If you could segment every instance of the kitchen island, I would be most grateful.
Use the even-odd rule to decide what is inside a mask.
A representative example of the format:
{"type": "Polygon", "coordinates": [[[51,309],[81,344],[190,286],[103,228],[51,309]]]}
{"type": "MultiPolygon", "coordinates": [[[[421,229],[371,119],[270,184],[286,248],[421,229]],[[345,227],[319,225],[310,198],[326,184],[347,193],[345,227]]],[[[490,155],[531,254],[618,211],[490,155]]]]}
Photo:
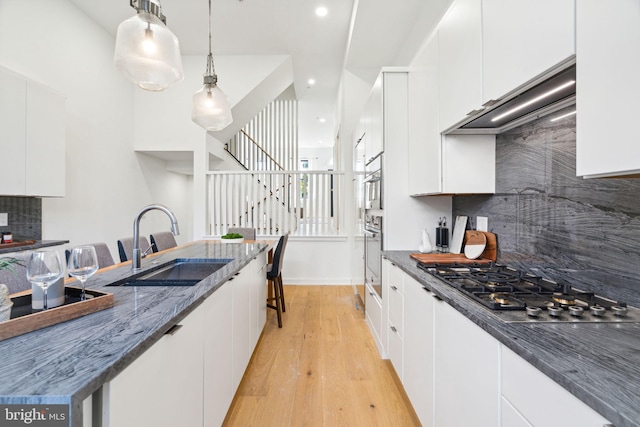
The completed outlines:
{"type": "MultiPolygon", "coordinates": [[[[177,258],[230,259],[229,263],[194,286],[139,287],[106,286],[132,275],[130,262],[103,269],[88,281],[87,288],[114,293],[114,307],[0,342],[0,358],[3,362],[0,374],[0,404],[51,404],[69,405],[68,425],[75,427],[94,425],[102,425],[97,421],[103,386],[121,374],[168,332],[172,334],[176,326],[222,289],[229,291],[240,286],[236,276],[247,270],[254,259],[260,260],[252,277],[263,277],[257,284],[266,295],[264,266],[269,243],[222,244],[218,241],[199,241],[155,254],[142,260],[142,273],[177,258]],[[93,415],[88,412],[97,405],[93,415]]],[[[260,332],[266,318],[262,294],[250,296],[257,310],[264,318],[254,323],[251,352],[260,332]]],[[[256,320],[256,312],[248,312],[252,319],[256,320]]],[[[231,332],[231,318],[225,326],[231,332]]],[[[241,305],[250,306],[248,301],[240,301],[241,305]]],[[[231,307],[232,301],[225,301],[227,306],[231,307]]]]}
{"type": "MultiPolygon", "coordinates": [[[[485,340],[497,357],[493,360],[483,358],[479,348],[465,341],[469,336],[452,337],[462,351],[455,354],[456,370],[480,371],[489,369],[497,375],[487,377],[497,395],[481,396],[476,393],[474,397],[495,402],[495,408],[502,406],[502,425],[519,425],[505,421],[505,394],[515,391],[516,399],[529,392],[528,403],[537,405],[533,412],[542,413],[554,411],[553,404],[561,407],[573,422],[563,423],[559,418],[550,423],[537,423],[529,419],[521,425],[594,425],[603,426],[604,422],[582,423],[575,417],[580,414],[556,402],[549,406],[544,405],[554,387],[560,386],[587,406],[577,412],[590,412],[590,408],[596,412],[617,427],[640,426],[640,323],[567,323],[553,322],[507,323],[451,286],[420,269],[408,251],[385,251],[383,257],[415,281],[405,280],[405,295],[410,294],[406,286],[421,287],[435,297],[429,300],[445,303],[472,323],[475,335],[487,334],[485,340]],[[533,383],[538,380],[542,387],[537,388],[533,383]],[[521,382],[515,383],[514,377],[520,377],[521,382]]],[[[555,272],[539,268],[538,262],[520,257],[503,256],[501,262],[534,271],[537,274],[556,274],[555,280],[577,281],[582,289],[599,292],[614,298],[624,298],[629,304],[638,306],[638,298],[621,278],[614,286],[612,278],[606,282],[594,272],[562,271],[555,272]]],[[[467,384],[457,389],[458,400],[462,399],[463,389],[470,389],[474,386],[472,378],[467,377],[467,384]]],[[[473,402],[458,402],[456,407],[466,407],[473,402]]],[[[407,324],[415,320],[405,316],[404,324],[407,331],[407,324]]],[[[434,371],[437,377],[444,369],[436,367],[434,371]]],[[[433,318],[437,324],[439,320],[437,308],[433,318]]],[[[420,324],[424,333],[430,325],[420,324]]],[[[405,315],[409,303],[405,297],[405,315]]],[[[405,332],[405,348],[409,331],[405,332]]],[[[405,354],[405,374],[408,365],[405,354]]]]}

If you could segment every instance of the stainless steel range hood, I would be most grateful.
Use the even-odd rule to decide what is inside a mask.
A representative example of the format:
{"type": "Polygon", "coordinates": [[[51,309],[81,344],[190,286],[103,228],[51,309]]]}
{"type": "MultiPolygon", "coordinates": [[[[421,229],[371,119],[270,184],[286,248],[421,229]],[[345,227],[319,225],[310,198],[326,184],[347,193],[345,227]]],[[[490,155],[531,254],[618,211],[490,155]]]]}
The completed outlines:
{"type": "Polygon", "coordinates": [[[541,75],[528,83],[513,91],[497,101],[491,101],[484,105],[482,109],[472,112],[465,119],[446,131],[445,134],[498,134],[554,112],[571,105],[575,105],[576,91],[576,66],[574,57],[541,75]]]}

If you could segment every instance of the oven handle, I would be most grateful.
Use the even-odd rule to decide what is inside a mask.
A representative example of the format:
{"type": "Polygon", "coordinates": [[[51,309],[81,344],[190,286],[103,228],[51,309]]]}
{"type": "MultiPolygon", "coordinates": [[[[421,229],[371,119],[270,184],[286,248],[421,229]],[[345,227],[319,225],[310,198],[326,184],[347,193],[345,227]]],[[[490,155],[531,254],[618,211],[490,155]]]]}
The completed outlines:
{"type": "Polygon", "coordinates": [[[365,229],[364,231],[366,235],[370,237],[375,238],[378,236],[379,232],[375,232],[368,230],[365,229]]]}

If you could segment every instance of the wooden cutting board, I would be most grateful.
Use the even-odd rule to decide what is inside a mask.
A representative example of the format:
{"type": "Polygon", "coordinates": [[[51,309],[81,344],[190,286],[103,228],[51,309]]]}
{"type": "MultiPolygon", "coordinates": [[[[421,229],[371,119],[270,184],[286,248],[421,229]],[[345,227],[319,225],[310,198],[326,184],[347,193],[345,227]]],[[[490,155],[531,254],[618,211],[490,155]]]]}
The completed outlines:
{"type": "Polygon", "coordinates": [[[439,253],[425,254],[415,253],[410,255],[415,260],[429,264],[437,263],[440,264],[471,264],[476,263],[483,264],[487,264],[492,262],[492,260],[483,258],[477,259],[471,259],[467,258],[464,254],[455,254],[447,253],[443,254],[439,253]]]}
{"type": "MultiPolygon", "coordinates": [[[[490,232],[486,232],[482,231],[482,232],[486,237],[486,245],[485,249],[481,255],[480,258],[488,259],[493,261],[497,261],[497,238],[495,234],[490,232]]],[[[466,232],[469,233],[469,231],[466,232]]]]}

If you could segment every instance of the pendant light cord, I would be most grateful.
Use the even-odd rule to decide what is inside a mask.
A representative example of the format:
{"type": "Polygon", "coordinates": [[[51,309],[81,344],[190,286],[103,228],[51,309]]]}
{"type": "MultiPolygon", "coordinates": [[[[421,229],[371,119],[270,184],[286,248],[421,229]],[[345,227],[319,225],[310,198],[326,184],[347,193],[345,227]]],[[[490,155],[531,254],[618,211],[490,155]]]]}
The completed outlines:
{"type": "Polygon", "coordinates": [[[215,71],[213,62],[212,49],[212,6],[211,4],[212,0],[208,0],[209,8],[209,49],[207,65],[207,75],[211,76],[215,76],[215,71]]]}

